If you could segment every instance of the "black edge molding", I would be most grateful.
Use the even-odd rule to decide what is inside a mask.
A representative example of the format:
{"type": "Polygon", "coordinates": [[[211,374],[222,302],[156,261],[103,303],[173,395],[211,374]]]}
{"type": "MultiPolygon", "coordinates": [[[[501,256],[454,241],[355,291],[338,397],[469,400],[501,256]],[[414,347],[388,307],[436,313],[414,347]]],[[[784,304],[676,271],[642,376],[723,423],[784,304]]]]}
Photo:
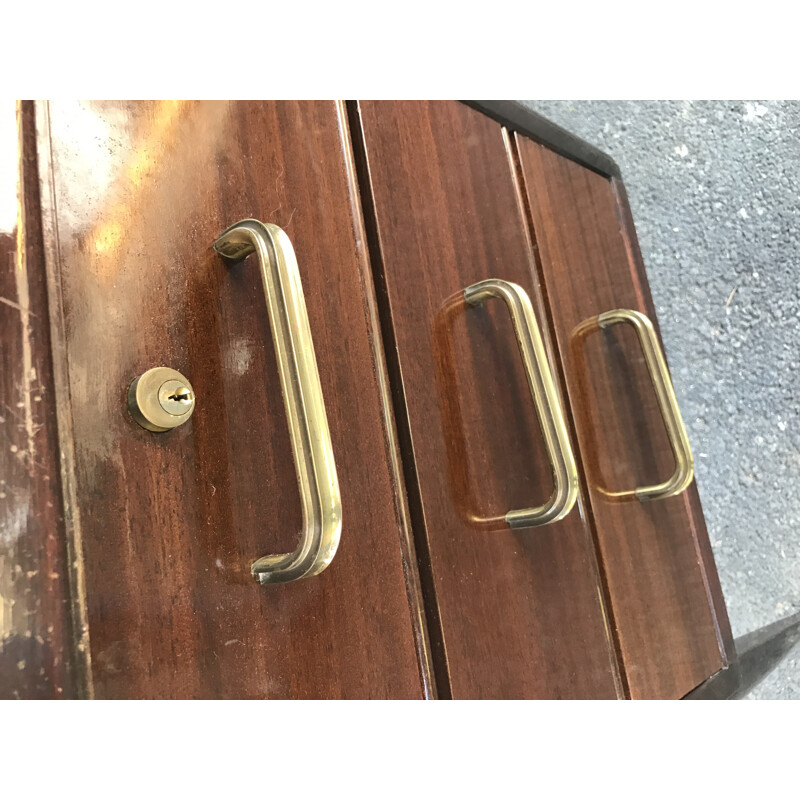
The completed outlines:
{"type": "Polygon", "coordinates": [[[462,101],[467,105],[489,116],[511,130],[533,139],[560,154],[609,178],[621,178],[621,173],[617,164],[611,157],[530,109],[517,101],[493,100],[462,101]]]}
{"type": "Polygon", "coordinates": [[[740,699],[760,683],[771,671],[777,667],[800,642],[800,612],[738,638],[734,644],[738,657],[729,667],[714,674],[698,687],[686,695],[684,699],[701,700],[740,699]]]}

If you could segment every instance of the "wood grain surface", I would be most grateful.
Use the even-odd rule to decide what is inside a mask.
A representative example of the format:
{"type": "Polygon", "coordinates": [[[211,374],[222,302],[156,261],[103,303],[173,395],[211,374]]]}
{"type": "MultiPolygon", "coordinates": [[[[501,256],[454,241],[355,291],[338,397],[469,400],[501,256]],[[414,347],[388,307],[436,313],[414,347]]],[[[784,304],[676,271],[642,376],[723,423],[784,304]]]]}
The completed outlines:
{"type": "MultiPolygon", "coordinates": [[[[696,481],[685,492],[690,515],[695,519],[695,535],[714,614],[714,620],[724,666],[732,664],[738,657],[720,581],[714,558],[701,504],[696,481]]],[[[629,257],[638,280],[643,286],[648,286],[644,264],[625,188],[620,178],[612,178],[611,183],[617,206],[621,227],[629,257]]],[[[650,308],[655,312],[648,288],[647,293],[650,308]]],[[[658,326],[657,318],[653,321],[658,326]]]]}
{"type": "Polygon", "coordinates": [[[674,459],[638,340],[630,326],[620,325],[582,337],[574,333],[579,324],[604,311],[619,308],[638,309],[658,324],[628,214],[611,181],[519,135],[516,139],[527,192],[543,282],[550,307],[581,448],[605,574],[631,696],[635,698],[679,698],[727,663],[729,632],[723,604],[715,605],[713,587],[718,585],[695,485],[680,496],[644,503],[611,501],[603,491],[620,491],[665,480],[674,470],[674,459]]]}
{"type": "Polygon", "coordinates": [[[440,693],[457,698],[617,697],[622,691],[606,622],[590,532],[580,506],[558,523],[535,529],[510,531],[501,519],[507,510],[543,503],[553,490],[552,474],[507,311],[499,302],[467,311],[459,294],[467,285],[492,276],[521,284],[531,295],[541,320],[542,308],[533,276],[532,256],[500,125],[474,110],[455,102],[361,102],[362,165],[370,171],[362,191],[393,382],[412,515],[418,545],[440,693]]]}
{"type": "Polygon", "coordinates": [[[75,443],[75,480],[94,695],[98,697],[249,698],[414,698],[423,696],[412,625],[422,612],[409,608],[385,422],[364,282],[366,256],[356,233],[358,211],[347,162],[343,112],[335,103],[51,103],[48,124],[40,129],[40,143],[51,143],[51,174],[41,178],[51,184],[55,269],[60,277],[75,443]],[[285,228],[297,252],[342,493],[343,528],[340,548],[330,567],[319,576],[284,585],[260,587],[248,573],[255,557],[294,549],[301,524],[297,483],[260,278],[254,256],[230,269],[209,247],[225,227],[248,216],[285,228]],[[156,364],[178,369],[193,383],[198,402],[191,421],[167,433],[153,434],[138,427],[125,413],[125,394],[131,379],[156,364]]]}
{"type": "Polygon", "coordinates": [[[0,699],[51,699],[76,695],[77,679],[73,672],[73,643],[68,585],[67,553],[61,498],[58,439],[49,324],[47,289],[40,220],[33,109],[31,103],[0,103],[0,621],[0,699]]]}

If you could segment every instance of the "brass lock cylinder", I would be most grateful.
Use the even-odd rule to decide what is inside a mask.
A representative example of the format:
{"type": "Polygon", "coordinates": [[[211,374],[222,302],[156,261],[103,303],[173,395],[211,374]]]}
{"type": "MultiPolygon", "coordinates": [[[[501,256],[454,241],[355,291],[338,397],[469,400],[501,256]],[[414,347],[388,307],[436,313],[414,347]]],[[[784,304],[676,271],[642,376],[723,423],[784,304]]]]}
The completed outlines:
{"type": "Polygon", "coordinates": [[[154,432],[163,432],[181,425],[191,417],[195,406],[195,395],[190,382],[180,373],[168,367],[155,367],[147,371],[135,379],[129,387],[127,397],[128,408],[133,418],[141,427],[154,432]]]}

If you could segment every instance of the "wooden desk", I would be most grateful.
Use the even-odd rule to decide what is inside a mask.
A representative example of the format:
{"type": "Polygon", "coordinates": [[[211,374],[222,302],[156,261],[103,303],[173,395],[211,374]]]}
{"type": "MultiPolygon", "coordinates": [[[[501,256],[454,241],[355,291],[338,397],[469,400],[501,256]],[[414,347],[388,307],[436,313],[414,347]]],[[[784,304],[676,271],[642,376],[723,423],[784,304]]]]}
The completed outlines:
{"type": "Polygon", "coordinates": [[[668,379],[659,381],[657,323],[619,171],[608,157],[515,104],[438,102],[24,103],[5,110],[2,200],[17,212],[1,222],[0,325],[4,368],[0,388],[6,446],[0,449],[1,697],[374,698],[680,698],[735,662],[735,651],[698,498],[670,416],[668,379]],[[133,380],[156,366],[171,367],[190,381],[196,403],[189,421],[160,434],[138,426],[125,404],[133,380]],[[341,509],[327,559],[296,581],[260,585],[250,566],[267,553],[312,553],[319,502],[317,472],[327,475],[341,509]],[[233,265],[211,247],[226,228],[251,217],[283,228],[297,261],[273,242],[233,265]],[[273,309],[303,297],[310,347],[295,324],[269,317],[258,258],[286,276],[273,309]],[[299,369],[298,346],[316,376],[324,403],[322,415],[303,409],[303,393],[287,389],[299,369]],[[491,281],[502,297],[470,306],[463,290],[491,281]],[[332,457],[302,462],[322,434],[325,417],[332,457]],[[636,325],[605,325],[603,313],[625,308],[636,325]]]}

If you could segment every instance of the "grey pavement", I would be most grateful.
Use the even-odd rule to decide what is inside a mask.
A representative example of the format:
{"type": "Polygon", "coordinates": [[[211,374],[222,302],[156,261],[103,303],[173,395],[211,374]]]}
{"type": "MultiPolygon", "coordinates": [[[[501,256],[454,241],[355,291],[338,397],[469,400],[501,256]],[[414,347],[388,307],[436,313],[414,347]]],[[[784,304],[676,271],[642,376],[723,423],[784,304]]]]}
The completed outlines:
{"type": "MultiPolygon", "coordinates": [[[[531,108],[613,156],[622,170],[679,400],[695,456],[697,481],[735,637],[800,610],[800,224],[800,101],[525,101],[531,108]]],[[[800,648],[748,696],[753,699],[800,699],[800,648]]]]}

